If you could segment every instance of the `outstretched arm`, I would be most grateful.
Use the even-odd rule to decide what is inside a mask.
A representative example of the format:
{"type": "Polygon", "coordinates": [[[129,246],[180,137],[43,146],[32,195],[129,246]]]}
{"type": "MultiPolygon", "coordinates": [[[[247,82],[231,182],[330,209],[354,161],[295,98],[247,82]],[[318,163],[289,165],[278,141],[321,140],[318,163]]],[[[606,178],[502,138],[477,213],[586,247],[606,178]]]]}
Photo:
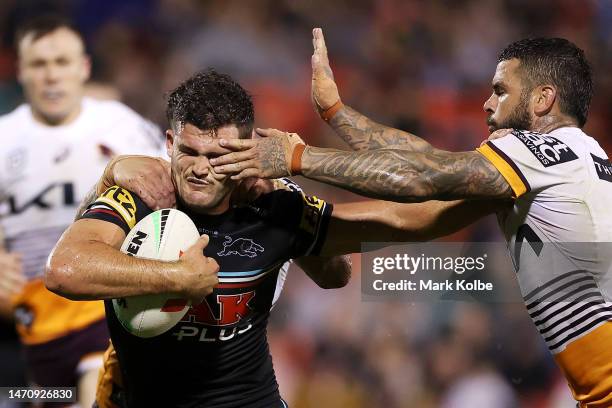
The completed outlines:
{"type": "Polygon", "coordinates": [[[341,187],[365,196],[399,202],[419,202],[434,199],[442,200],[467,199],[499,199],[512,197],[511,187],[494,165],[479,152],[450,152],[439,150],[426,153],[420,153],[390,148],[357,152],[351,152],[307,146],[301,155],[299,137],[271,129],[256,129],[265,138],[249,140],[239,139],[219,140],[220,145],[234,152],[209,160],[217,173],[233,174],[232,179],[239,179],[250,176],[273,178],[284,176],[297,171],[309,178],[341,187]]]}
{"type": "Polygon", "coordinates": [[[417,202],[435,199],[439,200],[470,199],[493,199],[510,198],[512,194],[510,186],[498,170],[481,154],[475,151],[457,153],[438,150],[430,153],[417,153],[395,149],[384,149],[353,153],[313,147],[307,147],[302,158],[302,171],[304,176],[319,181],[338,186],[369,197],[400,202],[417,202]]]}
{"type": "Polygon", "coordinates": [[[324,37],[321,28],[314,28],[313,33],[313,44],[311,98],[315,109],[319,114],[346,143],[355,151],[369,150],[390,147],[418,152],[428,152],[433,150],[432,146],[424,140],[410,133],[382,125],[370,119],[352,108],[341,103],[339,93],[329,61],[324,37]]]}
{"type": "Polygon", "coordinates": [[[362,252],[362,242],[405,242],[426,241],[438,238],[458,231],[485,216],[505,208],[511,202],[502,200],[462,200],[460,201],[431,201],[424,203],[405,204],[382,201],[368,201],[352,203],[336,204],[334,208],[329,226],[326,240],[322,250],[322,255],[362,252]]]}

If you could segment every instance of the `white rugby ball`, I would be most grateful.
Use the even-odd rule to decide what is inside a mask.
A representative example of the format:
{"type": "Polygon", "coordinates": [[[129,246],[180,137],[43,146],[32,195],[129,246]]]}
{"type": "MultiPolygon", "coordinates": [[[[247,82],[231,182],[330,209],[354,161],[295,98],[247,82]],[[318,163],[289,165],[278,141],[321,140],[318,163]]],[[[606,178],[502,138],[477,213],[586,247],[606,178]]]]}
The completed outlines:
{"type": "MultiPolygon", "coordinates": [[[[184,213],[175,209],[163,209],[154,212],[145,217],[132,228],[125,239],[121,248],[122,252],[134,257],[166,261],[176,261],[184,251],[197,241],[200,236],[194,222],[184,213]]],[[[164,333],[173,327],[182,319],[189,309],[190,303],[184,299],[178,299],[176,295],[166,294],[157,294],[121,298],[112,300],[114,311],[118,319],[126,330],[139,337],[146,338],[157,336],[164,333]]]]}

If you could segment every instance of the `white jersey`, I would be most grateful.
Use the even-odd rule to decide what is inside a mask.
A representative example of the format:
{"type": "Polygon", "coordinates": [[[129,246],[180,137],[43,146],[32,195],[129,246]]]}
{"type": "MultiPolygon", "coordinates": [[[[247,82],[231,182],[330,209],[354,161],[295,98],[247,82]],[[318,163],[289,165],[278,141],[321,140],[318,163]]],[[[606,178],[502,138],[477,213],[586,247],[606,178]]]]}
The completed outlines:
{"type": "Polygon", "coordinates": [[[9,249],[25,254],[25,272],[28,277],[40,276],[47,256],[61,233],[73,220],[79,203],[99,179],[109,159],[116,154],[138,154],[159,155],[162,138],[158,128],[121,103],[114,101],[102,101],[84,98],[80,116],[71,124],[64,126],[46,126],[35,121],[28,105],[22,105],[9,114],[0,117],[0,199],[0,220],[9,249]]]}
{"type": "MultiPolygon", "coordinates": [[[[100,178],[106,165],[111,157],[118,154],[141,154],[159,156],[162,151],[162,137],[159,128],[143,118],[126,106],[116,101],[101,101],[84,97],[80,114],[76,120],[66,126],[46,126],[34,120],[30,107],[26,103],[0,118],[0,220],[8,250],[23,254],[23,265],[26,276],[33,284],[25,288],[22,298],[48,299],[28,306],[28,314],[46,315],[50,305],[61,301],[45,291],[41,279],[46,259],[62,233],[73,221],[80,202],[100,178]]],[[[58,318],[58,322],[51,327],[53,319],[39,317],[38,324],[50,326],[37,331],[42,335],[21,339],[28,343],[37,343],[54,337],[59,333],[73,329],[75,325],[67,325],[58,318]]],[[[82,326],[102,311],[101,307],[96,307],[96,313],[78,313],[83,319],[71,317],[66,320],[78,321],[75,326],[82,326]]],[[[21,334],[29,335],[37,330],[30,330],[21,334]]],[[[18,299],[19,304],[30,300],[18,299]]],[[[67,314],[69,308],[61,307],[67,314]]]]}
{"type": "Polygon", "coordinates": [[[612,213],[612,166],[606,154],[596,141],[577,128],[564,127],[545,134],[517,130],[505,137],[489,142],[477,150],[490,160],[510,184],[516,197],[513,209],[499,215],[499,220],[508,245],[528,312],[568,380],[576,398],[584,407],[609,406],[612,402],[612,213]]]}

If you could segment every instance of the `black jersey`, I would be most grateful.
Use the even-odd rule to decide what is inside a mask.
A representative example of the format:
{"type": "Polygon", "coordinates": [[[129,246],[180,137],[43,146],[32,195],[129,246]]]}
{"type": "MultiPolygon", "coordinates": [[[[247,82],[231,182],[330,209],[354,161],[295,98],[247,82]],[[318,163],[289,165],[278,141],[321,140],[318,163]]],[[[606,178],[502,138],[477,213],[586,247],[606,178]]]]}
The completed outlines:
{"type": "MultiPolygon", "coordinates": [[[[317,254],[323,244],[332,208],[322,200],[293,191],[280,190],[263,196],[250,206],[231,209],[220,215],[202,215],[183,210],[191,217],[201,234],[209,234],[210,241],[204,253],[220,264],[219,284],[201,304],[191,307],[181,322],[164,334],[153,338],[140,338],[126,331],[117,319],[110,301],[105,302],[108,325],[120,364],[129,407],[267,407],[280,406],[280,397],[267,341],[266,330],[269,312],[281,291],[289,259],[311,254],[317,254]]],[[[121,226],[127,233],[138,221],[151,212],[137,196],[114,185],[89,207],[82,217],[105,220],[121,226]]]]}

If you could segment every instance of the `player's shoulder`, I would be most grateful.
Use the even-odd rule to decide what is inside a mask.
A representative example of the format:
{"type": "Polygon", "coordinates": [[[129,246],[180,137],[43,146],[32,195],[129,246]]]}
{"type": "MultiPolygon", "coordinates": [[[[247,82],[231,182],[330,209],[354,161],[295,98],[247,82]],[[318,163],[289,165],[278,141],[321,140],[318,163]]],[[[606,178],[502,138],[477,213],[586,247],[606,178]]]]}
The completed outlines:
{"type": "Polygon", "coordinates": [[[8,127],[23,125],[25,121],[32,121],[33,119],[29,111],[29,105],[25,104],[21,104],[11,111],[4,114],[0,115],[0,129],[5,129],[8,127]]]}
{"type": "Polygon", "coordinates": [[[514,130],[506,136],[487,143],[498,155],[508,157],[515,161],[531,166],[550,168],[559,165],[574,162],[573,166],[582,163],[579,159],[587,154],[589,149],[585,142],[588,137],[578,128],[561,128],[548,133],[523,130],[514,130]]]}
{"type": "Polygon", "coordinates": [[[158,150],[162,142],[161,131],[157,125],[145,118],[129,107],[121,102],[114,100],[101,100],[90,98],[84,98],[83,103],[86,119],[90,125],[100,126],[100,118],[104,118],[104,125],[107,131],[104,134],[109,143],[118,142],[128,150],[119,147],[119,151],[129,151],[129,146],[146,146],[150,149],[141,153],[151,154],[151,152],[158,150]],[[130,145],[126,146],[123,143],[129,141],[130,145]],[[125,139],[127,134],[130,139],[125,139]],[[107,130],[112,129],[111,133],[107,130]],[[136,143],[140,140],[140,144],[136,143]]]}
{"type": "Polygon", "coordinates": [[[115,119],[131,119],[144,121],[145,119],[128,106],[119,101],[115,100],[96,99],[89,97],[83,97],[83,105],[86,111],[90,111],[96,114],[115,119]]]}
{"type": "Polygon", "coordinates": [[[2,160],[5,153],[11,156],[13,161],[18,162],[22,161],[18,157],[24,158],[24,152],[33,151],[42,147],[28,142],[28,138],[23,136],[28,134],[33,125],[33,116],[31,115],[29,105],[22,104],[10,112],[0,116],[0,139],[3,143],[0,143],[0,160],[2,160]]]}

